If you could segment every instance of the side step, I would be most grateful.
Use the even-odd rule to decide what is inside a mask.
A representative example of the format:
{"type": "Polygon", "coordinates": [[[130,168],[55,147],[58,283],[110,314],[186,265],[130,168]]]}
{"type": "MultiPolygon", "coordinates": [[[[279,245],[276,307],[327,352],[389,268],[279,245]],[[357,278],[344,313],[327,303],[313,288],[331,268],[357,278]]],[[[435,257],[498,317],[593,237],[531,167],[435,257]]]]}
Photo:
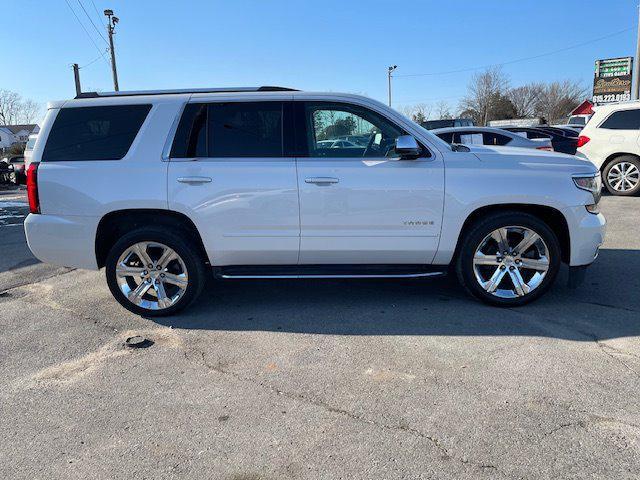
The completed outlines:
{"type": "Polygon", "coordinates": [[[295,278],[299,279],[308,278],[419,278],[446,275],[446,266],[416,265],[257,265],[255,266],[235,266],[213,267],[214,277],[225,279],[272,279],[279,278],[290,279],[295,278]]]}

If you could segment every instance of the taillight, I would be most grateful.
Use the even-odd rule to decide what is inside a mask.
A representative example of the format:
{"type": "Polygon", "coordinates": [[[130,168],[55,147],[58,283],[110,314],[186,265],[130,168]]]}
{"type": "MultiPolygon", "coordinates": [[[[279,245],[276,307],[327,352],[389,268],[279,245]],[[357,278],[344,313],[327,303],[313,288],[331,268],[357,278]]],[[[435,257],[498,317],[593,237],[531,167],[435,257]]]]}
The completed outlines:
{"type": "Polygon", "coordinates": [[[581,135],[578,137],[577,146],[578,148],[583,146],[589,142],[590,140],[590,138],[586,136],[581,135]]]}
{"type": "Polygon", "coordinates": [[[29,205],[30,213],[36,214],[40,213],[40,208],[38,191],[37,180],[37,172],[39,164],[34,162],[29,165],[27,172],[27,193],[29,205]]]}

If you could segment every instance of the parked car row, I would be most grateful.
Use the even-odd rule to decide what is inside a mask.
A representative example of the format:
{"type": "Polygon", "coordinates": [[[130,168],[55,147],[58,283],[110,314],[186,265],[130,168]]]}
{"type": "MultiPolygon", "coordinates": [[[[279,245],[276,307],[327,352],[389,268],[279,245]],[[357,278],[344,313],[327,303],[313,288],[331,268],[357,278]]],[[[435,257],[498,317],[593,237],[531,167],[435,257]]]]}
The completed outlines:
{"type": "Polygon", "coordinates": [[[549,126],[543,125],[526,127],[520,126],[503,126],[499,128],[470,126],[436,129],[431,132],[450,144],[503,146],[552,150],[588,159],[600,170],[603,184],[611,194],[627,196],[640,194],[640,102],[636,101],[599,106],[594,108],[595,112],[587,122],[583,117],[584,125],[574,124],[549,126]]]}
{"type": "Polygon", "coordinates": [[[525,135],[502,129],[487,127],[455,127],[453,128],[445,128],[430,130],[438,137],[450,144],[475,145],[502,146],[516,147],[552,151],[553,147],[549,135],[542,135],[536,138],[529,138],[525,135]]]}

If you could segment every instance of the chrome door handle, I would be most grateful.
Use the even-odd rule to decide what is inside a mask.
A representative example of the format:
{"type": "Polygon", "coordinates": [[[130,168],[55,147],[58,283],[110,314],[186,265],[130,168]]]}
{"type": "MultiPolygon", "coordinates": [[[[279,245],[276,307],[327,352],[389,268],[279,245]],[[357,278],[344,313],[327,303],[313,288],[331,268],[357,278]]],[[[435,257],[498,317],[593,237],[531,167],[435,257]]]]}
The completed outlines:
{"type": "Polygon", "coordinates": [[[177,178],[177,181],[181,183],[194,184],[209,183],[213,181],[210,177],[196,176],[192,176],[190,177],[181,177],[177,178]]]}
{"type": "Polygon", "coordinates": [[[338,178],[328,177],[311,177],[305,179],[305,183],[312,184],[334,184],[339,183],[339,179],[338,178]]]}

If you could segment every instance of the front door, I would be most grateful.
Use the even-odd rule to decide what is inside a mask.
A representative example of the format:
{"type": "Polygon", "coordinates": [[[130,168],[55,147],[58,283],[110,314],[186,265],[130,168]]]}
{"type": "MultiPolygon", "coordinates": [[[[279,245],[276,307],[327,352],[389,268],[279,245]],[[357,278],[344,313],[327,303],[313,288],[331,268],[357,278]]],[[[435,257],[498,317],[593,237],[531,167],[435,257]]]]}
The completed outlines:
{"type": "Polygon", "coordinates": [[[297,137],[305,143],[308,154],[297,158],[298,182],[300,194],[300,264],[430,264],[437,250],[443,207],[444,170],[442,160],[437,152],[429,152],[425,147],[422,157],[412,160],[400,160],[395,154],[395,142],[397,137],[405,133],[403,129],[373,110],[352,104],[321,102],[296,102],[297,129],[305,132],[297,137]]]}

